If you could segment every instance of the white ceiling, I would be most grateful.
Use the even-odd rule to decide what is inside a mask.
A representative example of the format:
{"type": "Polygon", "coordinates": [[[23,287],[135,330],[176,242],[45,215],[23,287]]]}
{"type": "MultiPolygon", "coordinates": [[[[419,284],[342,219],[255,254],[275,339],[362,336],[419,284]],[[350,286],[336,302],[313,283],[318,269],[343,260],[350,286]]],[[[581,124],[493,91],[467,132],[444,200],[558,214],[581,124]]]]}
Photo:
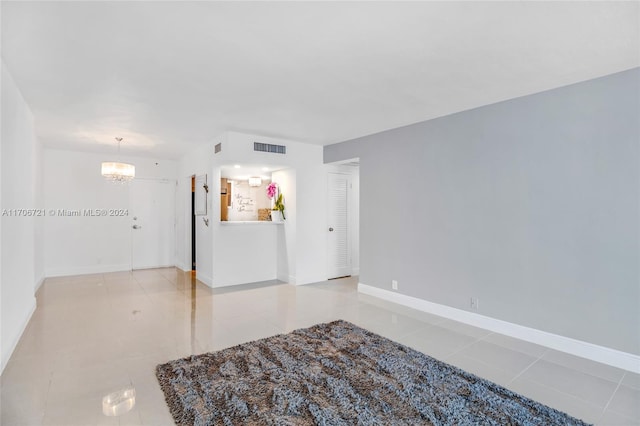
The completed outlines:
{"type": "Polygon", "coordinates": [[[34,114],[39,137],[46,146],[101,152],[115,151],[114,135],[124,137],[123,153],[177,158],[198,144],[206,143],[225,130],[235,130],[317,144],[328,144],[640,66],[639,2],[590,2],[406,2],[1,2],[2,56],[34,114]]]}
{"type": "Polygon", "coordinates": [[[271,178],[272,172],[280,170],[286,167],[269,164],[253,164],[241,163],[243,164],[221,166],[221,177],[230,179],[241,180],[247,180],[251,177],[260,177],[265,180],[270,180],[271,178]]]}

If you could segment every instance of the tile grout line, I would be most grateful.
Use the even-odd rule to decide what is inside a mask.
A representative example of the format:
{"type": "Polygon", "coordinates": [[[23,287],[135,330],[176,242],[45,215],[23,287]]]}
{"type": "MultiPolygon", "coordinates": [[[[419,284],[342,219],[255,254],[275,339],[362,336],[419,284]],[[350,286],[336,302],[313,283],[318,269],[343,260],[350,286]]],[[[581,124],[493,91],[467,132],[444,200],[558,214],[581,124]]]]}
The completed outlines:
{"type": "MultiPolygon", "coordinates": [[[[594,407],[599,406],[595,403],[582,398],[576,395],[565,392],[549,385],[532,380],[532,383],[535,383],[541,386],[565,395],[577,401],[588,404],[594,407]]],[[[602,411],[598,420],[602,417],[610,402],[620,386],[623,380],[627,373],[625,372],[619,382],[617,386],[606,405],[602,409],[602,411]]],[[[526,368],[517,376],[508,384],[510,385],[527,370],[534,364],[543,358],[545,354],[553,349],[548,349],[545,353],[541,355],[539,359],[526,368]]],[[[584,374],[590,374],[585,372],[579,371],[584,374]]],[[[598,424],[595,421],[594,424],[598,424]]],[[[603,379],[599,377],[597,378],[603,379]]]]}
{"type": "Polygon", "coordinates": [[[521,376],[530,368],[544,357],[550,350],[551,349],[546,349],[539,357],[532,362],[526,367],[509,382],[509,386],[510,385],[521,376]]]}
{"type": "Polygon", "coordinates": [[[628,373],[625,370],[625,372],[620,379],[617,385],[604,407],[601,414],[602,416],[604,413],[608,408],[615,395],[622,384],[622,383],[624,379],[628,373]]]}
{"type": "MultiPolygon", "coordinates": [[[[188,333],[184,335],[185,328],[181,326],[189,325],[188,309],[182,302],[190,300],[189,282],[187,278],[186,285],[179,280],[175,283],[161,273],[158,282],[159,287],[162,291],[155,292],[156,288],[142,278],[137,278],[131,275],[133,285],[142,292],[139,294],[143,297],[145,302],[148,300],[150,304],[150,308],[161,308],[161,313],[163,321],[167,319],[169,323],[177,323],[174,336],[172,327],[171,338],[165,342],[165,338],[161,336],[159,340],[152,336],[142,345],[135,352],[141,355],[131,356],[145,361],[139,364],[147,366],[147,359],[154,359],[150,352],[147,353],[146,347],[155,354],[157,352],[169,352],[164,345],[173,350],[178,351],[176,358],[183,356],[181,351],[187,347],[188,333]],[[170,294],[168,290],[165,293],[163,285],[165,281],[161,279],[163,278],[171,283],[174,291],[174,295],[170,294]],[[164,342],[160,348],[156,347],[160,344],[155,342],[164,342]],[[185,337],[184,341],[180,336],[185,337]],[[169,309],[165,309],[168,305],[169,309]]],[[[223,324],[232,323],[236,321],[236,316],[234,315],[227,317],[226,314],[221,317],[216,310],[217,305],[211,302],[215,299],[219,299],[221,295],[226,297],[226,293],[216,294],[211,294],[204,292],[205,299],[203,306],[198,305],[198,308],[207,315],[196,317],[196,322],[191,318],[192,333],[194,325],[201,326],[201,324],[208,326],[201,328],[204,333],[191,334],[191,349],[187,349],[193,351],[193,342],[204,352],[217,351],[225,348],[213,349],[205,349],[201,342],[207,342],[212,345],[215,341],[220,341],[219,336],[210,329],[207,324],[223,324]],[[211,296],[211,299],[206,299],[211,296]]],[[[389,324],[386,317],[389,314],[410,318],[418,322],[414,324],[412,320],[410,329],[415,325],[418,327],[413,331],[407,332],[405,336],[416,335],[434,327],[440,327],[450,320],[444,320],[437,323],[433,323],[417,319],[410,316],[403,312],[396,312],[389,308],[383,306],[371,305],[366,302],[355,300],[340,307],[340,312],[357,312],[361,304],[374,307],[376,312],[381,311],[384,315],[379,318],[375,318],[371,321],[385,325],[385,331],[389,324]],[[383,316],[386,320],[382,320],[383,316]]],[[[290,331],[284,327],[280,328],[278,319],[282,310],[279,306],[280,297],[272,296],[268,296],[263,301],[269,301],[270,309],[257,309],[255,318],[246,321],[247,328],[266,323],[271,328],[282,330],[281,333],[286,333],[290,331]],[[275,309],[278,314],[274,315],[272,309],[275,309]]],[[[529,382],[540,386],[541,392],[546,393],[543,389],[548,389],[550,395],[556,404],[560,401],[564,401],[566,395],[577,402],[594,405],[591,401],[583,400],[582,398],[537,381],[536,375],[530,375],[518,383],[529,382]]],[[[532,354],[528,354],[528,359],[524,358],[524,365],[519,372],[515,368],[512,370],[515,377],[508,382],[510,385],[525,374],[536,362],[543,361],[533,372],[538,372],[538,368],[544,368],[549,360],[547,356],[552,350],[545,348],[539,356],[534,356],[535,352],[539,353],[540,349],[536,349],[532,354]],[[531,363],[526,363],[527,359],[531,363]]],[[[595,411],[591,415],[596,418],[591,421],[597,422],[602,421],[604,412],[607,411],[612,414],[620,414],[621,418],[624,417],[620,413],[613,411],[609,408],[614,400],[618,403],[620,394],[616,397],[616,393],[627,388],[628,383],[623,383],[626,377],[631,377],[631,373],[623,372],[622,376],[599,416],[597,410],[601,407],[597,405],[594,410],[589,409],[588,412],[595,411]]],[[[469,348],[482,342],[489,344],[498,346],[502,349],[524,354],[525,352],[488,341],[489,338],[494,335],[500,335],[497,333],[490,332],[484,336],[472,338],[470,342],[448,356],[455,356],[468,357],[462,352],[469,348]]],[[[44,423],[45,413],[47,416],[47,421],[51,421],[50,417],[54,414],[57,414],[56,397],[53,402],[49,400],[53,395],[51,391],[57,395],[58,385],[52,388],[52,377],[50,377],[48,382],[45,403],[39,424],[44,423]]],[[[137,424],[138,420],[142,424],[152,424],[146,422],[155,417],[149,413],[155,412],[157,395],[153,394],[153,399],[148,399],[154,404],[147,407],[148,412],[138,411],[136,416],[128,421],[123,418],[118,418],[118,423],[112,423],[123,425],[131,421],[137,424]]],[[[296,299],[295,292],[291,293],[287,291],[286,296],[282,296],[282,300],[286,306],[285,311],[296,312],[300,309],[300,300],[296,299]],[[298,309],[289,311],[291,304],[298,309]]],[[[313,296],[313,302],[317,302],[316,296],[322,296],[320,299],[324,301],[333,301],[334,297],[330,291],[326,292],[328,297],[323,293],[314,294],[316,289],[309,293],[309,292],[301,289],[305,287],[297,287],[298,292],[304,291],[305,295],[313,296]]],[[[242,297],[237,300],[252,306],[254,302],[260,303],[262,292],[258,297],[253,295],[254,289],[250,289],[247,293],[248,298],[242,297]]],[[[147,382],[146,376],[138,376],[135,369],[126,368],[125,370],[132,385],[136,385],[133,381],[133,376],[138,377],[140,384],[146,386],[147,382]]],[[[327,312],[327,307],[323,307],[321,303],[314,307],[314,303],[309,305],[309,311],[300,310],[305,313],[316,312],[321,313],[325,316],[334,314],[331,312],[327,312]]],[[[394,335],[398,331],[395,326],[389,328],[390,332],[383,334],[373,330],[371,331],[395,342],[398,342],[398,335],[394,335]]],[[[106,278],[109,274],[102,274],[102,283],[105,285],[106,295],[114,295],[119,294],[118,287],[110,287],[106,285],[106,278]]],[[[109,311],[104,313],[100,313],[100,315],[111,315],[114,313],[112,308],[117,305],[119,299],[114,299],[109,302],[109,311]]],[[[116,341],[122,345],[125,338],[118,335],[114,335],[116,341]]],[[[473,357],[469,356],[469,359],[473,359],[480,363],[492,367],[496,364],[488,364],[473,357]]],[[[463,334],[448,328],[447,335],[463,334]]],[[[400,326],[403,321],[399,321],[397,329],[406,330],[405,325],[400,326]]],[[[363,324],[353,321],[354,323],[363,328],[368,329],[367,324],[363,324]]],[[[364,310],[363,318],[369,317],[369,309],[364,310]]],[[[334,321],[333,317],[330,319],[326,318],[317,322],[325,322],[334,321]]],[[[579,406],[567,401],[568,406],[576,406],[578,411],[580,410],[579,406]]],[[[199,301],[202,295],[199,290],[195,297],[199,301]]],[[[307,325],[299,325],[293,329],[310,327],[307,325]]],[[[223,336],[228,334],[228,329],[220,332],[223,336]]],[[[441,361],[450,363],[447,359],[439,358],[441,361]]],[[[609,389],[616,383],[612,380],[609,389]]],[[[498,359],[492,356],[490,359],[494,361],[498,359]]],[[[423,352],[421,349],[413,348],[419,352],[423,352]]],[[[590,374],[585,371],[577,370],[583,373],[590,374]]],[[[485,379],[496,383],[496,380],[485,379]]],[[[271,292],[265,292],[265,294],[271,295],[271,292]]],[[[258,337],[261,339],[270,336],[258,337]]],[[[469,370],[459,367],[465,371],[469,370]]],[[[203,285],[198,282],[198,286],[203,285]]],[[[308,307],[304,303],[303,307],[308,307]]],[[[613,404],[614,408],[618,404],[613,404]]],[[[506,380],[510,379],[507,375],[506,380]]],[[[228,312],[234,312],[232,309],[228,312]]],[[[161,333],[162,336],[167,334],[161,333]]],[[[139,410],[140,406],[135,409],[139,410]]],[[[57,365],[57,362],[52,365],[57,365]]],[[[162,407],[167,407],[163,404],[162,407]]],[[[159,410],[164,412],[165,410],[159,410]]],[[[600,376],[595,376],[601,378],[600,376]]]]}
{"type": "MultiPolygon", "coordinates": [[[[484,337],[478,337],[480,338],[476,338],[471,342],[461,347],[448,355],[446,356],[449,357],[457,355],[462,355],[461,352],[466,349],[470,347],[483,340],[484,337]]],[[[452,330],[447,330],[451,332],[456,333],[456,332],[452,330]]]]}
{"type": "Polygon", "coordinates": [[[51,384],[53,380],[53,371],[51,371],[49,377],[46,394],[45,399],[45,401],[42,414],[42,423],[44,423],[44,420],[48,411],[49,406],[50,402],[49,395],[51,391],[51,384]]]}

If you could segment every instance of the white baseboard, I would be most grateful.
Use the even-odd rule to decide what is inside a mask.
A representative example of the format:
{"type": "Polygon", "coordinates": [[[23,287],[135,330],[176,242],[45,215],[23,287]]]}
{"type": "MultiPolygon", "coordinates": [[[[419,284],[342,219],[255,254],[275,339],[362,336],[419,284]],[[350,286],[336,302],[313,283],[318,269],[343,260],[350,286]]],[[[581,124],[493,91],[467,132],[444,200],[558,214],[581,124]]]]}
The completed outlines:
{"type": "Polygon", "coordinates": [[[90,274],[103,273],[126,271],[131,270],[131,264],[113,264],[111,265],[97,265],[74,267],[69,267],[51,268],[46,270],[46,277],[53,277],[66,276],[90,274]]]}
{"type": "Polygon", "coordinates": [[[184,272],[190,272],[191,270],[191,269],[186,267],[186,265],[180,262],[176,262],[174,266],[184,272]]]}
{"type": "Polygon", "coordinates": [[[294,275],[281,274],[277,274],[276,279],[280,281],[295,285],[296,283],[296,276],[294,275]]]}
{"type": "MultiPolygon", "coordinates": [[[[71,267],[51,268],[46,271],[46,277],[51,277],[70,276],[90,274],[107,273],[113,272],[130,271],[132,266],[129,264],[113,264],[111,265],[96,265],[76,267],[71,267]]],[[[177,265],[174,264],[166,264],[162,265],[144,265],[136,267],[136,270],[163,268],[173,267],[177,265]]]]}
{"type": "Polygon", "coordinates": [[[294,276],[281,273],[277,273],[276,275],[276,279],[280,281],[286,282],[291,284],[294,283],[295,283],[295,281],[291,281],[292,279],[295,280],[295,278],[294,276]]]}
{"type": "Polygon", "coordinates": [[[20,339],[24,333],[29,322],[35,311],[36,307],[36,299],[37,298],[33,297],[33,301],[29,312],[23,320],[20,328],[18,333],[12,338],[9,344],[8,349],[5,347],[2,348],[1,359],[0,374],[2,374],[10,358],[15,350],[20,339]]]}
{"type": "Polygon", "coordinates": [[[322,282],[324,282],[327,280],[312,280],[314,281],[299,282],[295,282],[294,285],[298,286],[302,286],[306,285],[315,284],[322,282]]]}
{"type": "Polygon", "coordinates": [[[205,275],[196,270],[196,279],[200,281],[209,287],[213,288],[213,282],[212,278],[205,275]]]}
{"type": "Polygon", "coordinates": [[[144,270],[151,269],[166,268],[175,267],[175,263],[168,263],[166,264],[159,264],[161,265],[155,264],[137,265],[134,270],[144,270]]]}
{"type": "Polygon", "coordinates": [[[358,288],[359,292],[412,308],[485,329],[537,344],[574,355],[630,371],[640,374],[640,356],[606,347],[543,331],[470,312],[391,291],[359,283],[358,288]]]}
{"type": "Polygon", "coordinates": [[[44,282],[45,280],[45,276],[43,275],[36,281],[34,289],[34,295],[38,291],[44,282]]]}

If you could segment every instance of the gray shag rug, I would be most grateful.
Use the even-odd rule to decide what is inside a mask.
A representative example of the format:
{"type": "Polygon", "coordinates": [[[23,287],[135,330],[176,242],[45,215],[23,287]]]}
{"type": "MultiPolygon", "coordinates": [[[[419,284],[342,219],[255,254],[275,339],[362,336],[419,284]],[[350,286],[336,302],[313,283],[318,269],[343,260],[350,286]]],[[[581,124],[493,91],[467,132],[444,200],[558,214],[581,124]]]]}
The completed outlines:
{"type": "Polygon", "coordinates": [[[433,358],[344,321],[336,321],[240,345],[219,351],[185,358],[158,365],[156,374],[176,424],[181,425],[411,425],[585,425],[581,421],[433,358]]]}

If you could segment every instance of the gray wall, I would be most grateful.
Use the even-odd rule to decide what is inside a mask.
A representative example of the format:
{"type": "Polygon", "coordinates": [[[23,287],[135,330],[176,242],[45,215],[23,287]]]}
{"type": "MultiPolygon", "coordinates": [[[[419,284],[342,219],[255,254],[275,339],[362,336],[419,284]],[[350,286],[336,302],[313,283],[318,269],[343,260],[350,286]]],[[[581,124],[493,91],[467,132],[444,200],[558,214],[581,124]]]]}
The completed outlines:
{"type": "Polygon", "coordinates": [[[398,279],[400,293],[469,311],[469,297],[479,297],[479,314],[640,355],[639,201],[640,69],[633,70],[428,121],[325,147],[325,163],[359,157],[361,194],[361,283],[390,290],[391,279],[398,279]]]}

